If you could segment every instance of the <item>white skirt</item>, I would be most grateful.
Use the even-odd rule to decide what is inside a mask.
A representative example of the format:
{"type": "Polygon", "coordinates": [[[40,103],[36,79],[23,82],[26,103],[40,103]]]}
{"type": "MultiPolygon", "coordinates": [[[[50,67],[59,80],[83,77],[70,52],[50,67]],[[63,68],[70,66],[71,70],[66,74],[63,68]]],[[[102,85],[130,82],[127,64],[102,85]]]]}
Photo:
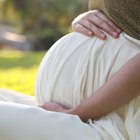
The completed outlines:
{"type": "Polygon", "coordinates": [[[140,41],[133,38],[123,33],[121,34],[119,39],[115,39],[109,36],[108,36],[107,40],[101,40],[96,37],[88,37],[79,33],[70,33],[56,42],[47,53],[41,63],[38,73],[36,83],[36,99],[23,95],[14,94],[8,91],[0,90],[0,140],[39,140],[37,139],[46,140],[116,140],[140,140],[140,135],[139,131],[140,127],[140,96],[133,100],[128,104],[109,114],[94,121],[89,120],[88,123],[83,123],[78,116],[61,113],[46,111],[37,107],[37,104],[42,104],[49,101],[56,101],[68,107],[73,107],[79,104],[93,93],[97,89],[101,86],[116,73],[121,66],[134,56],[140,52],[140,41]]]}

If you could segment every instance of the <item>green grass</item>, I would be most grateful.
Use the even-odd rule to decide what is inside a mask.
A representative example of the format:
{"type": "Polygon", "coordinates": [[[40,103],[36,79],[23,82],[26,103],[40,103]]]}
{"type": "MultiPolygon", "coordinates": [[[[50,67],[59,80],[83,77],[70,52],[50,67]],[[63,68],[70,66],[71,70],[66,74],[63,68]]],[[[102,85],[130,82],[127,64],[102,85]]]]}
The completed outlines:
{"type": "Polygon", "coordinates": [[[0,88],[4,88],[19,91],[17,92],[22,92],[29,95],[34,95],[34,84],[36,76],[37,71],[40,63],[45,53],[46,52],[28,52],[10,51],[0,51],[0,88]]]}

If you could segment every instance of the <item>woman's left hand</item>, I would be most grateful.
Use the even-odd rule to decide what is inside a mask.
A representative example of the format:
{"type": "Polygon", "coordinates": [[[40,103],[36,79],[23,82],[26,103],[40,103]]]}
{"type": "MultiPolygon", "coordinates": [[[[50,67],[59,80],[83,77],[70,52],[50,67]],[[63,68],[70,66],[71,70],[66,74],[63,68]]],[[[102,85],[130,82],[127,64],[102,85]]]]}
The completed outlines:
{"type": "Polygon", "coordinates": [[[68,111],[70,109],[65,106],[59,103],[53,102],[48,102],[42,105],[40,105],[40,107],[46,110],[50,111],[59,112],[63,112],[64,113],[68,111]]]}

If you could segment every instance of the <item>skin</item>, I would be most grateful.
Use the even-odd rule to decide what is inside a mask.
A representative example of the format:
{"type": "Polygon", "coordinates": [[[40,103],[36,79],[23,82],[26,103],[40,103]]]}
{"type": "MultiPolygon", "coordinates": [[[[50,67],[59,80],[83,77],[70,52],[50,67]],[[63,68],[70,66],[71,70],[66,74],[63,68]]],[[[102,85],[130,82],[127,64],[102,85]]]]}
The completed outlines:
{"type": "MultiPolygon", "coordinates": [[[[70,114],[77,115],[81,118],[81,120],[85,122],[89,119],[93,120],[103,116],[104,115],[106,115],[116,109],[126,104],[140,94],[140,54],[137,54],[124,65],[123,65],[117,73],[101,87],[96,91],[89,97],[87,99],[77,106],[73,108],[68,108],[62,104],[51,102],[46,103],[40,106],[41,107],[46,110],[48,110],[58,112],[62,112],[70,114]]],[[[91,29],[92,27],[92,34],[100,36],[100,33],[102,33],[101,28],[103,31],[105,27],[107,29],[104,30],[110,34],[116,29],[117,32],[118,28],[113,22],[106,23],[110,19],[104,18],[107,21],[102,21],[104,22],[99,27],[97,23],[101,20],[97,21],[99,18],[94,21],[92,21],[93,26],[93,29],[91,24],[90,29],[87,28],[86,25],[82,26],[81,21],[83,20],[83,16],[82,14],[81,18],[75,19],[73,23],[72,22],[74,30],[87,34],[91,29]],[[77,28],[80,24],[80,29],[79,27],[77,28]],[[107,28],[106,27],[107,25],[109,27],[107,28]]],[[[90,19],[89,18],[90,13],[89,15],[88,11],[84,16],[84,20],[90,19]]]]}
{"type": "Polygon", "coordinates": [[[121,29],[112,21],[108,18],[105,14],[98,10],[92,10],[87,12],[86,12],[78,16],[73,20],[72,24],[72,28],[73,30],[89,36],[93,36],[94,35],[101,39],[105,40],[106,38],[106,36],[104,32],[108,33],[110,35],[115,38],[118,38],[121,32],[121,29]]]}
{"type": "Polygon", "coordinates": [[[98,118],[109,113],[114,110],[126,104],[133,99],[139,95],[140,95],[140,54],[138,54],[131,59],[123,66],[120,69],[112,78],[96,91],[88,98],[82,103],[75,107],[70,109],[58,103],[48,102],[41,106],[44,109],[52,111],[68,113],[69,114],[78,115],[81,119],[81,120],[85,122],[89,119],[91,119],[93,120],[98,118]]]}

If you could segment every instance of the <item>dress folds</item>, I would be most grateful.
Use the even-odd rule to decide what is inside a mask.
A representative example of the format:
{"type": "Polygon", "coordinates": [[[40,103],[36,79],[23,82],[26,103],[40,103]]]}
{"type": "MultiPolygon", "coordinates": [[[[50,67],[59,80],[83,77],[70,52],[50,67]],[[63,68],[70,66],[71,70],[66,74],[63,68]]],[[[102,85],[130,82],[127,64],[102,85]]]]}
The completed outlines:
{"type": "Polygon", "coordinates": [[[120,68],[125,63],[140,52],[140,41],[133,38],[124,33],[123,32],[117,40],[108,35],[107,36],[107,40],[101,40],[96,37],[88,37],[77,32],[73,32],[63,37],[56,42],[45,55],[40,65],[37,76],[35,88],[36,94],[35,93],[36,98],[16,93],[6,90],[0,90],[0,140],[39,140],[37,139],[46,140],[116,140],[140,140],[140,135],[139,131],[140,127],[140,96],[134,99],[126,105],[97,120],[90,120],[86,123],[83,123],[78,116],[55,112],[46,111],[36,106],[49,101],[53,101],[61,103],[68,107],[74,107],[79,104],[92,94],[113,76],[120,68]]]}

